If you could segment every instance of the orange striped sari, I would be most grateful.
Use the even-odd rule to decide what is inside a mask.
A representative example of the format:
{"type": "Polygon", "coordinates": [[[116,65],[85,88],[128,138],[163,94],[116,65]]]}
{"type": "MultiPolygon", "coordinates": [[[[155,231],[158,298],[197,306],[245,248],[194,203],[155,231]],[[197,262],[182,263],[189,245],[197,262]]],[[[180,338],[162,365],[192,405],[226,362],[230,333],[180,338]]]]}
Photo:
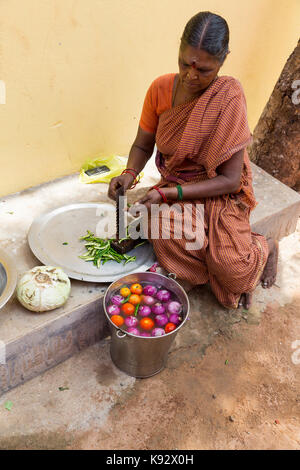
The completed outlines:
{"type": "MultiPolygon", "coordinates": [[[[158,185],[162,187],[198,182],[217,176],[217,167],[227,160],[239,150],[244,149],[244,163],[239,190],[235,193],[189,201],[180,202],[183,209],[184,204],[204,204],[204,242],[201,249],[185,250],[186,242],[191,240],[186,236],[176,240],[172,231],[170,239],[151,239],[159,264],[169,272],[175,272],[179,279],[187,280],[194,285],[209,283],[218,301],[227,308],[237,308],[240,294],[254,290],[263,271],[268,255],[268,246],[264,236],[251,232],[249,221],[250,212],[256,205],[252,187],[252,173],[246,147],[252,139],[248,126],[244,93],[239,82],[232,77],[222,76],[217,78],[199,98],[164,111],[159,117],[156,135],[157,152],[156,163],[162,177],[158,185]]],[[[162,211],[160,217],[151,223],[157,223],[161,235],[164,217],[169,217],[169,211],[162,211]]]]}

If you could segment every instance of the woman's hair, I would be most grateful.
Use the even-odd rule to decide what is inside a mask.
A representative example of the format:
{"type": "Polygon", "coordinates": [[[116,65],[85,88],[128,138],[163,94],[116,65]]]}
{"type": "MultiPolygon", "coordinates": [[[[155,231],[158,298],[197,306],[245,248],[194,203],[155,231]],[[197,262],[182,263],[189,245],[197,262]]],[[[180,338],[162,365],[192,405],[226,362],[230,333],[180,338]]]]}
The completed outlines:
{"type": "Polygon", "coordinates": [[[229,51],[228,47],[229,37],[229,29],[226,20],[220,16],[207,11],[196,14],[190,19],[186,25],[181,40],[181,49],[188,45],[198,49],[201,49],[205,51],[218,59],[222,65],[229,51]]]}

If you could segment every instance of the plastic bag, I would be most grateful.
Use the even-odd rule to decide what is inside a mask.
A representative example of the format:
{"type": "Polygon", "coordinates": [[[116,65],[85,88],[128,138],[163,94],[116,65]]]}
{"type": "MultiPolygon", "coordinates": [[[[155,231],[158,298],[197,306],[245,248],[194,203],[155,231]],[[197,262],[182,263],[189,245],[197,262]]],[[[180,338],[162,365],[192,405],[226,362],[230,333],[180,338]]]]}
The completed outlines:
{"type": "Polygon", "coordinates": [[[92,160],[87,160],[82,166],[80,170],[79,180],[83,183],[89,184],[92,183],[109,183],[113,177],[120,175],[126,167],[127,161],[127,157],[115,156],[108,156],[106,157],[98,157],[92,160]]]}

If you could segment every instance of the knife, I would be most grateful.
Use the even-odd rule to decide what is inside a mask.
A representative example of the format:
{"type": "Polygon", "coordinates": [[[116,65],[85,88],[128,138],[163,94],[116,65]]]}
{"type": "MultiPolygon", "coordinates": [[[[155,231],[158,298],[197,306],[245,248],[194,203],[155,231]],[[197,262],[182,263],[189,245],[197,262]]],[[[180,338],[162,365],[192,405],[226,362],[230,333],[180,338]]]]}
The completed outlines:
{"type": "Polygon", "coordinates": [[[124,195],[125,191],[123,186],[117,190],[116,195],[116,239],[113,241],[111,243],[112,248],[116,250],[119,254],[124,254],[133,249],[136,245],[147,241],[140,238],[136,239],[132,239],[130,238],[119,242],[119,240],[126,237],[127,233],[125,230],[125,234],[121,233],[120,232],[121,225],[124,230],[125,228],[125,208],[123,207],[120,208],[120,197],[124,195]]]}
{"type": "Polygon", "coordinates": [[[124,187],[125,186],[121,186],[121,187],[117,189],[116,196],[116,240],[118,241],[120,238],[120,222],[121,222],[123,229],[124,227],[124,211],[123,209],[120,214],[120,210],[120,197],[124,197],[124,192],[125,194],[124,187]]]}

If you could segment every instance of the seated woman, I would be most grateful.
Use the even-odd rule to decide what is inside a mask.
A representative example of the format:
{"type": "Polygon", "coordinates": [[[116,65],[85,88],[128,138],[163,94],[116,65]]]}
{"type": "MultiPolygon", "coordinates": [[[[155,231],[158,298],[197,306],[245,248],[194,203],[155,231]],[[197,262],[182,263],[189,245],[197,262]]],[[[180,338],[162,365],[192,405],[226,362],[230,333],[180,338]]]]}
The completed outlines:
{"type": "MultiPolygon", "coordinates": [[[[256,204],[252,186],[252,174],[246,147],[251,141],[251,135],[248,127],[245,98],[240,82],[231,76],[219,76],[218,73],[228,53],[229,30],[226,21],[218,15],[208,12],[201,12],[190,19],[184,30],[179,51],[179,72],[160,76],[150,86],[145,99],[137,135],[130,152],[126,172],[110,181],[109,196],[115,200],[117,189],[121,186],[128,189],[153,153],[155,142],[158,148],[156,163],[161,175],[161,181],[138,202],[150,209],[153,204],[178,202],[183,208],[187,203],[195,207],[202,203],[204,207],[204,238],[201,248],[187,250],[186,243],[190,237],[185,233],[185,237],[150,238],[159,263],[166,271],[176,273],[178,278],[193,286],[209,282],[218,301],[227,308],[236,308],[242,306],[249,308],[253,291],[259,282],[267,289],[274,284],[276,277],[278,250],[278,243],[271,239],[266,240],[262,235],[251,232],[249,217],[256,204]]],[[[193,223],[196,212],[192,210],[193,223]]]]}

